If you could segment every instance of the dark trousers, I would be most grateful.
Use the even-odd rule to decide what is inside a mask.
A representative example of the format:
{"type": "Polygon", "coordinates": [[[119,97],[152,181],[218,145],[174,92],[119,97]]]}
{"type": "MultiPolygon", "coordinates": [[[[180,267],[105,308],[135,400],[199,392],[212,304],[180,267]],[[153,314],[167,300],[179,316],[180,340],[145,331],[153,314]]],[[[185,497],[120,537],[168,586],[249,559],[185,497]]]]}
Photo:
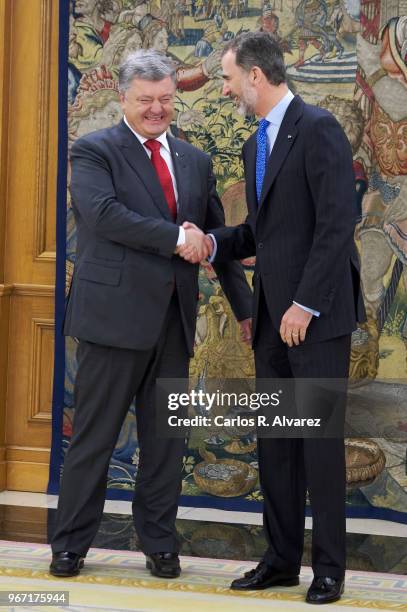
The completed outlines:
{"type": "MultiPolygon", "coordinates": [[[[315,576],[343,577],[345,571],[346,547],[345,497],[346,493],[344,438],[286,438],[272,439],[258,438],[258,452],[260,481],[264,499],[264,527],[268,545],[264,558],[265,562],[277,570],[296,574],[300,571],[303,548],[306,493],[308,488],[313,518],[312,543],[312,565],[315,576]]],[[[350,352],[350,335],[342,336],[322,342],[290,348],[282,341],[278,332],[272,324],[262,295],[260,303],[258,325],[256,333],[255,348],[256,377],[261,378],[327,378],[344,379],[345,388],[348,375],[350,352]]]]}
{"type": "Polygon", "coordinates": [[[65,461],[54,533],[51,542],[53,552],[68,551],[86,555],[99,527],[103,512],[109,463],[122,425],[134,396],[136,400],[137,433],[140,451],[133,506],[133,518],[141,548],[145,553],[178,551],[179,546],[175,526],[179,494],[181,490],[182,463],[185,446],[184,438],[157,439],[155,412],[155,378],[188,378],[189,357],[177,298],[174,293],[158,343],[152,350],[144,351],[121,349],[80,341],[77,354],[78,368],[74,394],[75,412],[71,442],[65,461]]]}

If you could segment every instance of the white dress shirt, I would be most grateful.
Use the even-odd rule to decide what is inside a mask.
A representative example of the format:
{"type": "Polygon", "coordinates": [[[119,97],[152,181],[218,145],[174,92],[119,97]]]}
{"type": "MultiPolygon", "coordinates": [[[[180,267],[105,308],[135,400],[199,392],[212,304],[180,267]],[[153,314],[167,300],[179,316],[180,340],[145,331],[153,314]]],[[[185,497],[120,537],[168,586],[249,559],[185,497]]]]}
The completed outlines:
{"type": "MultiPolygon", "coordinates": [[[[159,136],[155,140],[159,141],[161,145],[160,154],[166,163],[168,167],[172,180],[177,207],[178,210],[178,193],[173,162],[169,146],[166,131],[159,136]]],[[[138,133],[132,128],[127,119],[124,115],[124,121],[127,126],[143,146],[143,148],[150,159],[152,154],[150,150],[143,144],[149,139],[144,137],[138,133]]],[[[185,243],[185,229],[179,226],[179,235],[177,243],[177,247],[185,243]]]]}
{"type": "Polygon", "coordinates": [[[269,150],[269,156],[273,149],[281,124],[283,120],[288,107],[293,99],[294,95],[289,89],[287,94],[277,103],[265,117],[270,123],[266,130],[267,134],[267,138],[269,150]]]}

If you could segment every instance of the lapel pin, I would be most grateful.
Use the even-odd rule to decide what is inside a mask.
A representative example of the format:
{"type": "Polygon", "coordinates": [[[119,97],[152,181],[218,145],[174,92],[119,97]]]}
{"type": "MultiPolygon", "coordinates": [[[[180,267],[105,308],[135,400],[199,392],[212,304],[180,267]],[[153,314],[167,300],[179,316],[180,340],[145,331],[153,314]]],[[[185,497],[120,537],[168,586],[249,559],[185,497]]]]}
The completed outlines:
{"type": "Polygon", "coordinates": [[[288,139],[292,139],[292,135],[289,134],[288,137],[288,139]]]}
{"type": "Polygon", "coordinates": [[[175,151],[177,158],[179,156],[177,151],[176,153],[175,151]]]}

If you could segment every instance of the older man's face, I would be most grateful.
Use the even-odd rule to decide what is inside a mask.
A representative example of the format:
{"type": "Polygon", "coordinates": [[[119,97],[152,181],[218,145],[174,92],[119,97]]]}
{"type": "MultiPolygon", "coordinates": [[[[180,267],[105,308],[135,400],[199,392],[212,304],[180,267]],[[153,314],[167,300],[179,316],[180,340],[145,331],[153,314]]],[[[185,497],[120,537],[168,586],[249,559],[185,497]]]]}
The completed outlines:
{"type": "Polygon", "coordinates": [[[158,81],[149,81],[137,78],[134,79],[129,89],[120,97],[123,111],[130,125],[137,133],[146,138],[156,138],[166,131],[174,116],[174,99],[176,88],[174,83],[170,76],[158,81]]]}

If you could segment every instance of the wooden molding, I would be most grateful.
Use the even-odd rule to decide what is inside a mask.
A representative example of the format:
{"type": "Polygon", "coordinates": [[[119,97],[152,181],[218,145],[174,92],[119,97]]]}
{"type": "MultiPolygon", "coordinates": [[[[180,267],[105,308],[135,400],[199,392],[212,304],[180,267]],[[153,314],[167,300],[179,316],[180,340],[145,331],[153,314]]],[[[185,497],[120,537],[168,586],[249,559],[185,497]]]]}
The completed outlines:
{"type": "Polygon", "coordinates": [[[6,445],[14,445],[47,447],[51,439],[51,414],[54,343],[54,286],[17,284],[13,288],[10,303],[9,343],[7,377],[6,445]]]}
{"type": "MultiPolygon", "coordinates": [[[[10,305],[11,301],[12,285],[6,285],[0,284],[0,342],[1,346],[0,351],[0,445],[4,445],[5,443],[6,417],[7,385],[8,354],[9,346],[10,305]]],[[[5,469],[3,464],[4,458],[2,447],[0,446],[0,490],[5,487],[5,469]]]]}
{"type": "Polygon", "coordinates": [[[29,382],[28,419],[29,422],[37,422],[52,421],[52,399],[53,367],[54,325],[54,321],[50,319],[33,318],[31,324],[32,328],[31,359],[29,382]]]}
{"type": "Polygon", "coordinates": [[[37,492],[45,493],[47,491],[49,476],[49,467],[48,463],[41,463],[7,462],[6,467],[6,486],[7,490],[37,492]]]}
{"type": "MultiPolygon", "coordinates": [[[[41,252],[36,256],[35,261],[40,261],[55,262],[56,260],[56,252],[54,251],[49,251],[45,250],[41,252]]],[[[45,226],[43,226],[44,230],[44,236],[45,234],[45,226]]]]}
{"type": "Polygon", "coordinates": [[[55,0],[5,0],[12,7],[7,25],[10,36],[9,61],[11,65],[8,98],[11,102],[8,118],[8,147],[4,149],[7,156],[7,214],[4,222],[7,244],[5,253],[4,274],[8,282],[44,284],[51,284],[55,281],[56,235],[55,217],[57,182],[58,133],[58,42],[59,34],[58,21],[59,3],[55,0]],[[27,91],[32,103],[27,105],[27,91]]]}
{"type": "Polygon", "coordinates": [[[5,450],[5,456],[7,462],[23,462],[34,463],[49,462],[50,456],[50,449],[46,448],[38,447],[21,446],[15,445],[9,445],[5,450]]]}
{"type": "Polygon", "coordinates": [[[47,252],[47,221],[48,185],[49,139],[49,129],[50,125],[49,118],[51,73],[52,64],[51,59],[52,6],[52,0],[41,0],[40,21],[41,25],[39,47],[40,51],[39,66],[38,100],[37,121],[38,128],[37,132],[36,171],[35,201],[34,214],[35,223],[34,230],[34,261],[39,260],[55,261],[55,253],[47,252]]]}
{"type": "Polygon", "coordinates": [[[0,236],[0,282],[4,280],[5,243],[6,205],[7,201],[8,151],[9,108],[10,66],[10,15],[12,8],[11,3],[6,0],[0,0],[0,169],[0,236]]]}
{"type": "Polygon", "coordinates": [[[50,453],[49,449],[29,447],[9,446],[6,450],[6,484],[7,490],[11,490],[37,492],[46,492],[48,486],[50,453]]]}
{"type": "Polygon", "coordinates": [[[53,297],[55,294],[55,286],[51,285],[46,285],[24,284],[17,283],[13,285],[13,289],[12,291],[13,295],[24,296],[50,297],[53,297]]]}
{"type": "Polygon", "coordinates": [[[0,461],[0,491],[2,491],[6,489],[7,483],[7,465],[5,461],[0,461]]]}
{"type": "Polygon", "coordinates": [[[10,296],[12,293],[13,289],[13,285],[10,285],[0,284],[0,298],[3,297],[10,296]]]}
{"type": "Polygon", "coordinates": [[[4,446],[0,446],[0,491],[2,491],[6,489],[6,483],[7,479],[6,474],[7,470],[6,469],[6,447],[4,446]]]}
{"type": "Polygon", "coordinates": [[[25,296],[50,297],[54,297],[55,293],[55,286],[51,285],[47,285],[25,284],[17,283],[15,284],[0,284],[0,298],[3,297],[12,295],[25,296]]]}

